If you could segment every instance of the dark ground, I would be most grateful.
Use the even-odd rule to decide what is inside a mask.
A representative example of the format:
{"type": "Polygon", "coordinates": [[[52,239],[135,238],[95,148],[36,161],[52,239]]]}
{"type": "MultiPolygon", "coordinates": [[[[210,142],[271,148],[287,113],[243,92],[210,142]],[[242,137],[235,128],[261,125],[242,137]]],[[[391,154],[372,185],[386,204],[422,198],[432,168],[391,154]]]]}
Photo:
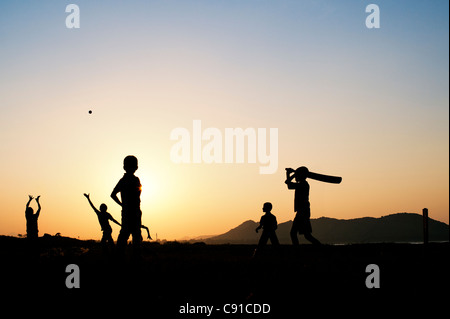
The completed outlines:
{"type": "MultiPolygon", "coordinates": [[[[432,243],[427,246],[410,244],[369,244],[315,247],[311,245],[302,245],[297,249],[292,246],[282,246],[279,252],[269,246],[260,256],[252,258],[254,245],[218,245],[167,243],[163,245],[145,242],[142,246],[142,261],[134,262],[129,254],[123,262],[103,254],[100,244],[96,242],[54,237],[39,239],[39,252],[35,254],[30,253],[25,239],[0,236],[1,262],[1,287],[7,297],[2,302],[3,306],[19,301],[21,313],[30,311],[45,315],[54,312],[68,311],[72,313],[113,315],[123,311],[141,314],[151,318],[206,318],[207,314],[187,315],[178,314],[181,306],[192,305],[199,306],[214,305],[215,312],[208,318],[302,318],[306,312],[313,311],[315,316],[356,314],[360,313],[362,317],[376,313],[389,315],[411,313],[425,309],[429,314],[445,310],[449,295],[449,243],[432,243]],[[257,304],[270,304],[270,314],[241,314],[239,305],[237,314],[224,314],[224,305],[233,303],[238,305],[257,304]],[[377,264],[380,269],[380,288],[367,289],[365,283],[368,274],[365,270],[368,264],[377,264]],[[70,264],[77,264],[80,270],[80,288],[68,289],[65,284],[68,275],[65,267],[70,264]]],[[[232,310],[230,305],[225,310],[232,310]]]]}

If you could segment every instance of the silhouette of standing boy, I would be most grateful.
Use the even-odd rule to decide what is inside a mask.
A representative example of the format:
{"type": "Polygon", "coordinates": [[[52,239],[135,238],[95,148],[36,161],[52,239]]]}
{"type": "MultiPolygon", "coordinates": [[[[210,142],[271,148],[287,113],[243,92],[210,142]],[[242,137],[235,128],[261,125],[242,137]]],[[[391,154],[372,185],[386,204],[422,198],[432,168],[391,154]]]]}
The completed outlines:
{"type": "Polygon", "coordinates": [[[255,230],[258,234],[258,230],[262,228],[263,231],[258,244],[258,248],[259,248],[267,244],[269,238],[273,246],[274,245],[279,245],[279,241],[275,232],[277,228],[277,221],[275,216],[271,212],[272,208],[272,204],[269,202],[265,202],[262,211],[266,214],[262,216],[260,220],[260,224],[255,230]]]}
{"type": "Polygon", "coordinates": [[[108,245],[112,250],[114,247],[114,242],[112,236],[112,229],[109,223],[109,219],[110,220],[120,226],[122,225],[114,219],[107,211],[107,207],[104,203],[100,205],[100,211],[95,207],[90,199],[90,195],[85,193],[84,195],[87,199],[90,205],[94,211],[97,215],[103,234],[101,241],[104,251],[107,252],[108,245]]]}
{"type": "Polygon", "coordinates": [[[309,192],[310,188],[308,183],[306,180],[308,172],[307,167],[299,167],[295,171],[291,168],[286,168],[286,182],[288,189],[295,189],[294,210],[296,213],[290,233],[290,235],[293,245],[299,245],[297,233],[304,235],[305,239],[316,245],[321,243],[311,235],[312,231],[310,220],[310,211],[309,192]],[[295,176],[296,182],[291,181],[295,176]]]}
{"type": "Polygon", "coordinates": [[[26,205],[25,218],[26,216],[26,224],[27,238],[34,241],[38,238],[38,218],[40,214],[41,208],[39,201],[40,196],[36,196],[36,201],[38,205],[38,209],[36,213],[34,215],[34,211],[33,208],[29,207],[30,202],[33,200],[33,196],[29,195],[29,200],[26,205]]]}
{"type": "Polygon", "coordinates": [[[138,257],[140,253],[140,243],[142,239],[141,234],[141,217],[140,202],[141,186],[139,178],[133,174],[138,168],[138,161],[136,157],[130,155],[124,158],[123,166],[125,173],[115,187],[111,195],[111,198],[122,207],[122,227],[119,234],[117,242],[117,249],[120,255],[124,254],[128,238],[132,234],[133,250],[134,256],[138,257]],[[121,202],[117,196],[119,192],[121,195],[121,202]]]}

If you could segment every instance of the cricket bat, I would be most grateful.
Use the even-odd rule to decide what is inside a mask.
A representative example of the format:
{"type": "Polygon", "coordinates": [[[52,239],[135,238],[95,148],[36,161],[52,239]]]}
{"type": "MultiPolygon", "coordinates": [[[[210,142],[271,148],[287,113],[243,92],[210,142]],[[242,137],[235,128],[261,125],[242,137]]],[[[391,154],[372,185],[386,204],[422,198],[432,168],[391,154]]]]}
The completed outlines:
{"type": "Polygon", "coordinates": [[[342,177],[320,174],[308,171],[307,176],[308,178],[324,182],[337,184],[341,183],[342,179],[342,177]]]}

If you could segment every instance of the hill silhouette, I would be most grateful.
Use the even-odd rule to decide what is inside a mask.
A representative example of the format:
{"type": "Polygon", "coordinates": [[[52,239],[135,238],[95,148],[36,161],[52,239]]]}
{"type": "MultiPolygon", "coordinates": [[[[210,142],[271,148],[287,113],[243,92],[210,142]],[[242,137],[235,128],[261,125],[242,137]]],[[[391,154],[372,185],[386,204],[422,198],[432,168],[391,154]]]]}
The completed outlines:
{"type": "MultiPolygon", "coordinates": [[[[423,242],[422,215],[410,213],[398,213],[376,218],[368,217],[345,220],[325,217],[321,217],[316,219],[311,219],[314,236],[319,239],[322,243],[329,244],[375,243],[391,242],[395,243],[418,242],[423,242]]],[[[255,233],[255,229],[258,225],[256,221],[249,220],[223,234],[202,240],[208,244],[257,244],[260,234],[255,233]]],[[[429,241],[449,241],[449,225],[429,218],[429,241]]],[[[292,225],[292,220],[278,224],[277,235],[281,244],[291,244],[289,233],[292,225]]],[[[299,236],[300,243],[307,243],[303,236],[299,236]]]]}

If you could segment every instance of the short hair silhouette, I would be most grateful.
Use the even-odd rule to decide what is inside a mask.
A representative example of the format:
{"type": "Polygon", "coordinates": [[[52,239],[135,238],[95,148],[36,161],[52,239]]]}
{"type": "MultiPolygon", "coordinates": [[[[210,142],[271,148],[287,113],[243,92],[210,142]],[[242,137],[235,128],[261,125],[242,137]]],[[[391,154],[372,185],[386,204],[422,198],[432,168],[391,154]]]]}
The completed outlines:
{"type": "Polygon", "coordinates": [[[26,215],[29,216],[33,214],[34,212],[33,208],[31,207],[27,207],[26,210],[26,215]]]}
{"type": "Polygon", "coordinates": [[[123,163],[123,167],[126,172],[133,173],[138,169],[138,161],[136,157],[132,155],[130,155],[125,157],[123,163]]]}
{"type": "Polygon", "coordinates": [[[271,203],[270,202],[266,202],[265,204],[264,202],[263,209],[264,212],[269,211],[269,212],[271,211],[273,207],[271,203]]]}
{"type": "Polygon", "coordinates": [[[307,178],[309,171],[305,166],[301,166],[295,170],[295,178],[298,180],[305,180],[307,178]]]}

